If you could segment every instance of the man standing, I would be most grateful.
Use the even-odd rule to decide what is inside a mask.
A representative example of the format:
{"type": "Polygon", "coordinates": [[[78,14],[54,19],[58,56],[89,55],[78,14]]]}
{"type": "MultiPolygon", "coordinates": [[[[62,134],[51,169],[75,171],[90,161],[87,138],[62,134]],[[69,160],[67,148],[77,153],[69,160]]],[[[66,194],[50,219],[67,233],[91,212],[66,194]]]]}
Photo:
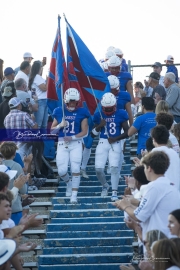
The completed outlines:
{"type": "MultiPolygon", "coordinates": [[[[164,76],[161,76],[162,66],[163,65],[159,62],[155,62],[152,66],[153,68],[153,72],[155,72],[159,74],[160,75],[159,84],[163,86],[164,88],[164,76]]],[[[152,95],[153,89],[153,88],[149,86],[148,81],[144,80],[146,81],[144,81],[145,85],[144,91],[146,92],[146,97],[150,97],[152,95]]]]}
{"type": "Polygon", "coordinates": [[[16,96],[16,90],[14,86],[14,82],[8,82],[5,88],[4,87],[4,91],[3,96],[4,100],[0,105],[0,129],[4,129],[5,128],[4,125],[4,120],[6,116],[7,116],[10,111],[9,105],[8,103],[10,99],[16,96]]]}
{"type": "Polygon", "coordinates": [[[54,130],[59,133],[57,149],[56,162],[58,169],[58,173],[67,186],[66,191],[66,196],[70,197],[70,203],[77,203],[77,195],[80,183],[80,169],[82,157],[82,138],[88,134],[88,124],[89,112],[84,108],[78,107],[80,99],[80,95],[79,91],[75,88],[70,88],[65,91],[64,98],[65,106],[64,110],[65,120],[63,118],[63,112],[61,107],[57,107],[53,112],[54,119],[51,127],[52,131],[54,130]],[[69,161],[70,165],[72,174],[72,182],[69,176],[68,169],[69,161]]]}
{"type": "Polygon", "coordinates": [[[29,62],[27,61],[25,61],[21,63],[20,68],[20,69],[14,79],[15,82],[18,78],[21,78],[25,80],[27,85],[28,85],[29,81],[29,79],[28,75],[29,75],[31,70],[31,66],[29,62]]]}
{"type": "Polygon", "coordinates": [[[154,112],[154,100],[150,97],[143,97],[142,100],[142,110],[144,114],[136,118],[136,119],[133,124],[128,131],[128,136],[132,136],[133,134],[138,133],[138,143],[137,154],[140,159],[141,157],[141,151],[145,149],[146,149],[146,141],[150,136],[150,131],[155,125],[156,127],[156,121],[155,119],[156,115],[154,112]]]}
{"type": "Polygon", "coordinates": [[[108,195],[109,186],[106,180],[104,169],[108,158],[111,170],[111,175],[112,195],[111,200],[114,201],[118,200],[117,194],[119,179],[119,167],[121,152],[122,152],[121,147],[120,141],[128,137],[127,133],[128,129],[128,115],[126,111],[122,109],[116,109],[116,103],[117,105],[116,97],[111,93],[107,93],[102,96],[101,104],[102,108],[101,113],[99,112],[95,113],[93,120],[95,126],[91,133],[93,137],[100,135],[100,139],[98,145],[96,149],[95,158],[95,168],[97,177],[99,181],[102,185],[102,189],[101,196],[103,197],[108,195]],[[123,127],[123,133],[120,132],[123,127]],[[100,118],[103,117],[103,119],[100,118]]]}
{"type": "Polygon", "coordinates": [[[166,73],[167,73],[171,72],[175,74],[175,82],[178,83],[178,71],[174,64],[174,57],[172,55],[168,55],[165,61],[164,62],[166,63],[167,69],[166,73]]]}
{"type": "MultiPolygon", "coordinates": [[[[21,129],[36,129],[38,128],[37,123],[36,123],[33,121],[28,113],[22,111],[22,109],[21,100],[15,97],[9,100],[9,104],[10,110],[9,114],[5,117],[4,124],[5,128],[10,130],[12,129],[16,130],[21,129]]],[[[27,142],[21,142],[18,146],[18,151],[21,156],[22,160],[24,157],[24,156],[30,154],[30,150],[27,142]]]]}
{"type": "MultiPolygon", "coordinates": [[[[22,102],[24,110],[22,111],[25,111],[29,110],[31,112],[37,111],[38,109],[38,103],[35,101],[36,100],[31,98],[31,91],[27,91],[27,85],[25,80],[21,78],[20,78],[16,80],[14,84],[15,86],[17,98],[19,98],[22,102]],[[27,110],[26,109],[27,107],[27,110]]],[[[33,97],[35,97],[34,95],[33,97]]]]}
{"type": "MultiPolygon", "coordinates": [[[[31,62],[34,58],[33,58],[31,53],[29,52],[25,52],[23,56],[24,60],[24,61],[28,61],[30,64],[31,62]]],[[[18,68],[15,68],[15,75],[17,75],[18,71],[19,73],[20,67],[16,67],[18,68]]]]}
{"type": "Polygon", "coordinates": [[[162,68],[162,64],[160,62],[155,62],[152,66],[153,68],[153,72],[155,72],[159,74],[160,75],[159,84],[163,86],[164,88],[164,76],[161,76],[162,68]]]}
{"type": "Polygon", "coordinates": [[[169,109],[171,113],[174,117],[175,122],[178,123],[180,122],[180,90],[179,86],[175,83],[175,74],[171,72],[168,73],[167,72],[164,78],[164,84],[167,89],[166,102],[168,103],[169,107],[169,109]]]}
{"type": "Polygon", "coordinates": [[[0,88],[1,90],[2,95],[4,91],[5,86],[6,88],[7,83],[12,82],[13,82],[15,76],[15,72],[11,67],[7,67],[4,71],[4,74],[5,78],[2,83],[0,88]]]}
{"type": "Polygon", "coordinates": [[[155,105],[161,100],[165,100],[166,96],[166,92],[164,87],[163,86],[159,84],[160,76],[157,72],[152,72],[149,77],[149,81],[148,82],[149,86],[153,88],[153,91],[151,96],[154,100],[155,105]]]}

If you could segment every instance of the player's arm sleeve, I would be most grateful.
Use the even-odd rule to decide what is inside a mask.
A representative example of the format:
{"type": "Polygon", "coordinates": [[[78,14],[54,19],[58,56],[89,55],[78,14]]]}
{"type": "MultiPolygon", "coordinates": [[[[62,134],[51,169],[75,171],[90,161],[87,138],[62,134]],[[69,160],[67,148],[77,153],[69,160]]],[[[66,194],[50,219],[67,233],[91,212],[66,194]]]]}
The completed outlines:
{"type": "Polygon", "coordinates": [[[88,110],[85,110],[84,114],[84,118],[88,118],[87,119],[91,117],[90,112],[89,114],[88,110]]]}
{"type": "Polygon", "coordinates": [[[95,125],[99,125],[100,123],[100,118],[98,113],[95,113],[93,119],[94,126],[95,125]]]}
{"type": "Polygon", "coordinates": [[[129,93],[127,91],[127,102],[131,102],[131,97],[129,93]]]}
{"type": "Polygon", "coordinates": [[[123,117],[124,121],[122,122],[126,121],[130,120],[129,119],[128,113],[124,110],[123,113],[123,117]]]}

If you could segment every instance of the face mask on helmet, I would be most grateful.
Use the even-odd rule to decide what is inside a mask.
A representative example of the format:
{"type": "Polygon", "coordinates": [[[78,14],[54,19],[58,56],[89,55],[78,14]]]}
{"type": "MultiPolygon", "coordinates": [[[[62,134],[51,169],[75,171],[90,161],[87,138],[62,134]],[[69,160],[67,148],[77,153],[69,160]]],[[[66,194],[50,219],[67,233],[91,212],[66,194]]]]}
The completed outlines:
{"type": "Polygon", "coordinates": [[[78,106],[79,102],[78,102],[74,100],[70,100],[67,104],[66,102],[66,106],[69,111],[74,111],[78,106]]]}
{"type": "Polygon", "coordinates": [[[116,104],[115,106],[107,107],[102,107],[103,113],[106,115],[112,115],[116,110],[116,104]]]}
{"type": "Polygon", "coordinates": [[[111,93],[107,93],[105,94],[104,94],[101,101],[102,109],[103,113],[106,115],[112,115],[116,110],[116,100],[115,96],[111,93]]]}
{"type": "Polygon", "coordinates": [[[73,111],[78,107],[80,99],[80,94],[78,90],[74,88],[70,88],[67,90],[66,91],[64,95],[64,101],[68,110],[71,111],[73,111]]]}
{"type": "Polygon", "coordinates": [[[108,67],[109,71],[112,75],[116,75],[120,72],[120,68],[122,61],[118,56],[112,56],[112,58],[111,56],[107,62],[108,62],[108,67]]]}

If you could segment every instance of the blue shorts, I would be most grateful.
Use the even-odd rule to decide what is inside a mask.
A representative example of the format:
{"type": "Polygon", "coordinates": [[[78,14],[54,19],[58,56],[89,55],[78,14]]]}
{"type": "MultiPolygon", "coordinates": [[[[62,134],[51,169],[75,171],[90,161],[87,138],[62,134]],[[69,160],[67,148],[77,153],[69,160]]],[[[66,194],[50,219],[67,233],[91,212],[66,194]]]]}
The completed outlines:
{"type": "Polygon", "coordinates": [[[16,212],[18,213],[14,213],[11,215],[11,219],[14,221],[15,225],[18,225],[20,220],[22,217],[22,212],[16,212]]]}

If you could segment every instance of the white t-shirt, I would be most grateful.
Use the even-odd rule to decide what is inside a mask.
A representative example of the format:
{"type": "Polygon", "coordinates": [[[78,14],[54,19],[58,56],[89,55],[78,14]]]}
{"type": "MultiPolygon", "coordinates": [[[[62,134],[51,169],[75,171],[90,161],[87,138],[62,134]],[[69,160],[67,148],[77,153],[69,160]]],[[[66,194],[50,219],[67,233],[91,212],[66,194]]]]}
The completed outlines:
{"type": "Polygon", "coordinates": [[[38,100],[41,99],[46,99],[47,97],[47,91],[42,91],[38,86],[42,84],[46,84],[45,80],[38,74],[37,74],[34,79],[33,84],[32,83],[31,89],[34,88],[36,89],[36,94],[38,98],[38,100]]]}
{"type": "Polygon", "coordinates": [[[0,228],[0,239],[4,239],[4,233],[0,228]]]}
{"type": "Polygon", "coordinates": [[[140,197],[141,199],[144,195],[146,191],[147,186],[148,184],[144,185],[141,185],[140,190],[140,197]]]}
{"type": "Polygon", "coordinates": [[[21,78],[25,80],[27,84],[28,87],[29,79],[29,77],[22,71],[20,69],[14,79],[14,83],[17,79],[21,78]]]}
{"type": "Polygon", "coordinates": [[[171,140],[173,150],[175,150],[178,154],[179,156],[179,144],[177,138],[170,132],[169,131],[170,136],[169,137],[170,142],[171,140]]]}
{"type": "Polygon", "coordinates": [[[164,76],[160,76],[159,83],[161,85],[164,87],[165,87],[164,84],[164,76]]]}
{"type": "Polygon", "coordinates": [[[142,226],[143,240],[146,240],[146,233],[151,230],[159,230],[163,232],[167,237],[171,234],[168,228],[168,217],[169,213],[175,210],[180,208],[180,194],[178,190],[174,186],[170,185],[168,177],[163,176],[149,183],[148,184],[144,195],[139,206],[134,211],[136,218],[141,221],[142,226]]]}
{"type": "Polygon", "coordinates": [[[170,179],[170,183],[173,183],[175,187],[179,190],[180,190],[180,165],[179,156],[173,149],[169,148],[166,146],[160,146],[152,149],[153,153],[155,151],[161,151],[165,152],[168,156],[170,160],[170,164],[169,167],[165,173],[165,176],[170,179]]]}
{"type": "Polygon", "coordinates": [[[8,228],[12,228],[16,225],[15,224],[13,220],[9,218],[8,220],[3,220],[1,224],[0,225],[0,229],[2,230],[8,228]]]}

